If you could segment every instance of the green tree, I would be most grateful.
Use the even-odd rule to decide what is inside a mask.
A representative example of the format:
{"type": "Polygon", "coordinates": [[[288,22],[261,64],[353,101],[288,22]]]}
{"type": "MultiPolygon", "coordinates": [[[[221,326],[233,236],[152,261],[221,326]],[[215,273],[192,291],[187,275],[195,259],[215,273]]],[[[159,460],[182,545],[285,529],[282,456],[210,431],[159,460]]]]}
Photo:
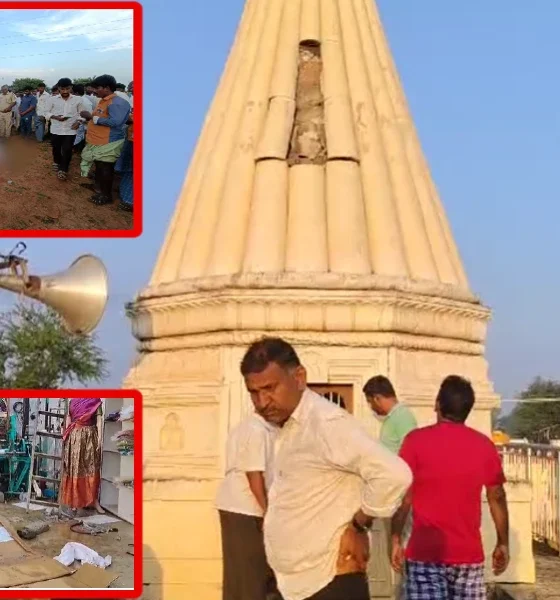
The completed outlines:
{"type": "Polygon", "coordinates": [[[44,84],[43,80],[35,78],[18,78],[13,81],[12,87],[14,92],[22,92],[28,89],[35,90],[39,84],[44,84]]]}
{"type": "Polygon", "coordinates": [[[547,442],[552,438],[558,437],[560,433],[560,381],[552,380],[536,377],[519,397],[526,401],[518,404],[507,420],[506,427],[508,434],[515,438],[526,438],[533,442],[547,442]],[[538,399],[559,399],[559,402],[539,402],[538,399]],[[531,399],[536,400],[531,403],[531,399]]]}
{"type": "Polygon", "coordinates": [[[89,77],[85,78],[77,78],[73,79],[73,83],[76,84],[80,84],[85,86],[90,85],[95,78],[96,77],[89,77]]]}
{"type": "Polygon", "coordinates": [[[22,303],[0,316],[0,387],[10,389],[54,389],[77,382],[83,385],[95,381],[99,381],[107,375],[107,362],[103,352],[96,344],[95,337],[74,335],[66,331],[60,318],[53,310],[39,305],[22,303]]]}
{"type": "Polygon", "coordinates": [[[502,414],[501,409],[494,409],[491,414],[492,430],[503,430],[506,426],[506,420],[502,414]]]}

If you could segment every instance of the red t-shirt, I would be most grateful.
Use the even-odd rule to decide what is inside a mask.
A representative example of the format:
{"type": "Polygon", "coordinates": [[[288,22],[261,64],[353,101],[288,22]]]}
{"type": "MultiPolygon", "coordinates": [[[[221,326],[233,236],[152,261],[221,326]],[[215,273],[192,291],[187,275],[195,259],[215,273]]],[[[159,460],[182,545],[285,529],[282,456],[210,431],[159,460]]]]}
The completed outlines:
{"type": "Polygon", "coordinates": [[[413,474],[412,495],[412,514],[413,524],[411,538],[406,550],[406,558],[413,561],[449,564],[475,564],[485,562],[481,537],[481,509],[483,488],[503,484],[505,479],[499,455],[492,441],[483,434],[462,424],[444,422],[412,431],[405,439],[399,455],[410,465],[413,474]]]}

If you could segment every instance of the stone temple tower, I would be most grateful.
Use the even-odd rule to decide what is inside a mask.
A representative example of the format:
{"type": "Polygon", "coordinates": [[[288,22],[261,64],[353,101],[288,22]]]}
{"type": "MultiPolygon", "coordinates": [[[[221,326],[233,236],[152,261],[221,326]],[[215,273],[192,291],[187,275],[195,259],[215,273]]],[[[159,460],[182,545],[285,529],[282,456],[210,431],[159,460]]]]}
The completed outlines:
{"type": "MultiPolygon", "coordinates": [[[[382,373],[391,377],[401,399],[413,407],[421,423],[432,422],[435,393],[443,377],[453,372],[469,377],[477,390],[477,405],[470,424],[489,434],[491,410],[498,405],[483,353],[489,312],[471,292],[449,225],[421,148],[373,0],[247,0],[237,36],[206,120],[149,286],[138,295],[132,311],[133,330],[141,352],[125,383],[144,393],[144,525],[146,598],[208,600],[220,599],[221,563],[219,528],[212,502],[223,471],[225,435],[250,409],[238,366],[247,344],[265,334],[282,336],[295,345],[308,370],[310,383],[330,398],[340,402],[377,432],[360,389],[371,375],[382,373]]],[[[371,572],[372,594],[391,596],[390,576],[380,535],[371,572]]]]}

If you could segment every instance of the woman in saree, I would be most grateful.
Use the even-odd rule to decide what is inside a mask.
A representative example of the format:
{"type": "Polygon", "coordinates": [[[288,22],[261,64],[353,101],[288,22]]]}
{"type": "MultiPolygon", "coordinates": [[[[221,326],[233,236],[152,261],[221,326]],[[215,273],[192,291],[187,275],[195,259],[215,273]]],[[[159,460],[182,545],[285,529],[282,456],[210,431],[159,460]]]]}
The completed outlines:
{"type": "Polygon", "coordinates": [[[94,508],[100,513],[104,512],[98,501],[101,475],[101,450],[99,442],[99,422],[102,416],[102,400],[98,398],[75,398],[70,400],[68,417],[66,421],[63,436],[63,473],[61,491],[61,504],[74,509],[94,508]]]}

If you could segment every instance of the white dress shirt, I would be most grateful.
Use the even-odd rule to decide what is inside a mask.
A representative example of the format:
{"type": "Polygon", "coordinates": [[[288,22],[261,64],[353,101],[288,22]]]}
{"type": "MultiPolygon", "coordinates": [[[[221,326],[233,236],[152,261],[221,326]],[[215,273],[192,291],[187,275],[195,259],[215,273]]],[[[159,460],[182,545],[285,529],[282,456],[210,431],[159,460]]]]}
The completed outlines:
{"type": "Polygon", "coordinates": [[[38,117],[45,117],[46,112],[50,104],[51,95],[45,91],[42,95],[36,94],[37,100],[36,113],[38,117]]]}
{"type": "Polygon", "coordinates": [[[92,94],[88,94],[87,96],[88,98],[91,102],[93,106],[93,108],[96,108],[100,101],[100,98],[92,94]]]}
{"type": "Polygon", "coordinates": [[[84,104],[80,96],[70,95],[66,100],[60,96],[52,96],[51,101],[47,107],[44,117],[51,120],[50,130],[53,135],[76,135],[77,131],[72,129],[72,125],[83,120],[80,116],[80,112],[84,110],[88,110],[89,107],[84,104]],[[54,116],[66,116],[71,117],[65,121],[60,121],[51,118],[54,116]]]}
{"type": "Polygon", "coordinates": [[[114,94],[124,99],[132,105],[131,99],[129,95],[127,93],[120,91],[115,91],[114,94]]]}
{"type": "Polygon", "coordinates": [[[412,480],[411,471],[404,461],[393,454],[370,436],[358,420],[342,409],[310,390],[306,390],[297,408],[277,436],[273,478],[264,526],[265,542],[268,561],[276,574],[279,588],[285,600],[300,600],[310,597],[328,585],[336,575],[341,537],[358,509],[373,517],[391,517],[398,508],[412,480]]]}
{"type": "Polygon", "coordinates": [[[265,476],[265,485],[268,490],[271,483],[275,436],[278,428],[268,423],[261,417],[255,413],[244,420],[230,433],[227,444],[226,467],[226,473],[217,495],[216,506],[219,510],[252,516],[263,517],[263,510],[250,488],[246,473],[251,472],[263,472],[265,476]]]}
{"type": "Polygon", "coordinates": [[[94,106],[93,97],[86,95],[82,96],[81,97],[82,102],[84,105],[84,110],[88,111],[89,112],[93,112],[94,106]]]}

